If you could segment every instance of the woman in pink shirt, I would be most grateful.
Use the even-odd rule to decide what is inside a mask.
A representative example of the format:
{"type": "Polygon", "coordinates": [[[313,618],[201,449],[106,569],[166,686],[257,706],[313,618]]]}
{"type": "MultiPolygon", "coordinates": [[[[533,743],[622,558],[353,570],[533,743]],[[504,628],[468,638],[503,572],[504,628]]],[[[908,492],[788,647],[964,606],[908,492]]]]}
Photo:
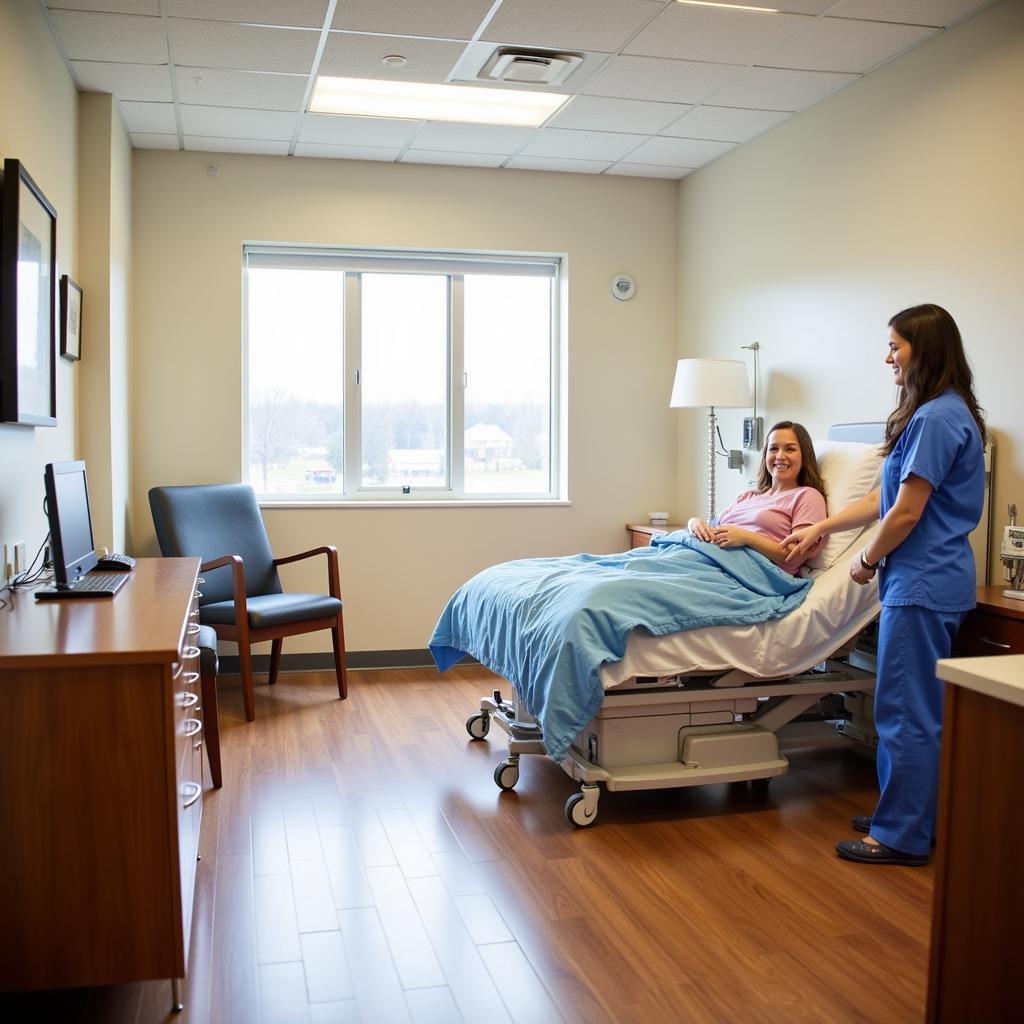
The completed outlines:
{"type": "Polygon", "coordinates": [[[751,547],[790,573],[796,574],[803,562],[814,554],[814,549],[800,555],[790,555],[780,547],[780,542],[801,525],[811,525],[826,518],[825,488],[819,472],[811,439],[806,429],[799,423],[781,421],[770,429],[759,466],[756,490],[744,492],[710,524],[696,517],[691,518],[687,525],[689,532],[696,537],[724,548],[751,547]]]}

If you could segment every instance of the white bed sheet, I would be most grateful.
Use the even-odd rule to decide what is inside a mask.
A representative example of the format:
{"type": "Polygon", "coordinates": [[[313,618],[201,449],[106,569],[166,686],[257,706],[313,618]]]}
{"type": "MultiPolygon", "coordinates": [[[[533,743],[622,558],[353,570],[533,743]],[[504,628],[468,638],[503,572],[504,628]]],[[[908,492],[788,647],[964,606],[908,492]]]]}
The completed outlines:
{"type": "Polygon", "coordinates": [[[816,576],[803,605],[783,618],[747,626],[721,626],[674,633],[658,637],[637,629],[630,634],[624,659],[601,667],[602,685],[606,690],[638,676],[657,676],[738,669],[757,678],[777,678],[802,672],[830,657],[841,645],[867,625],[879,612],[877,577],[865,586],[856,585],[849,577],[849,563],[856,551],[863,547],[877,528],[877,524],[856,537],[846,552],[828,569],[816,576]]]}

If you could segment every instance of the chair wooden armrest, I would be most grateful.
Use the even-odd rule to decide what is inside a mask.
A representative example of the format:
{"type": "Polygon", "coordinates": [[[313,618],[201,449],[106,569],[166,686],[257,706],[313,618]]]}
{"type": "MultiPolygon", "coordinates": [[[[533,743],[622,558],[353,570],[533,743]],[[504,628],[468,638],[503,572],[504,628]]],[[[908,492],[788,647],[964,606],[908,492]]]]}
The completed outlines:
{"type": "Polygon", "coordinates": [[[305,559],[322,554],[327,557],[328,565],[329,589],[330,596],[341,599],[338,553],[336,547],[328,545],[315,548],[296,554],[273,559],[273,564],[277,566],[305,559]]]}
{"type": "Polygon", "coordinates": [[[210,571],[217,568],[230,565],[232,570],[233,598],[235,609],[235,618],[236,626],[248,630],[248,618],[243,558],[237,555],[226,555],[201,564],[200,572],[210,571]]]}

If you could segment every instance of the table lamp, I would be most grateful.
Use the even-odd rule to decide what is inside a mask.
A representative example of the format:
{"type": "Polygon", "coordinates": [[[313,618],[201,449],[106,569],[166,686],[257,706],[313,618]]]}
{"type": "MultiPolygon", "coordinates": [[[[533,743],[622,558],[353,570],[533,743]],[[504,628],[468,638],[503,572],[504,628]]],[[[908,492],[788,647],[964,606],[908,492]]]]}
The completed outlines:
{"type": "Polygon", "coordinates": [[[750,391],[746,365],[743,361],[705,358],[679,359],[677,364],[670,404],[673,408],[708,407],[708,496],[707,519],[711,520],[715,514],[716,407],[750,407],[750,391]]]}

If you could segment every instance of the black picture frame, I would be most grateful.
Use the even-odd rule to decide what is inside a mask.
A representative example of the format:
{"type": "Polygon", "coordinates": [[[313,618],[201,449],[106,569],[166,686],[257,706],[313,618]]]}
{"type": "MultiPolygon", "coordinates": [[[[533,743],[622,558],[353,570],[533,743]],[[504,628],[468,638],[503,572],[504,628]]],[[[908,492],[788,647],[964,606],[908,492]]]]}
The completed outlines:
{"type": "Polygon", "coordinates": [[[60,277],[60,355],[71,362],[81,359],[81,333],[83,293],[81,287],[67,275],[60,277]]]}
{"type": "Polygon", "coordinates": [[[0,422],[39,426],[56,426],[56,335],[57,313],[56,245],[56,211],[18,159],[4,159],[0,211],[0,422]]]}

